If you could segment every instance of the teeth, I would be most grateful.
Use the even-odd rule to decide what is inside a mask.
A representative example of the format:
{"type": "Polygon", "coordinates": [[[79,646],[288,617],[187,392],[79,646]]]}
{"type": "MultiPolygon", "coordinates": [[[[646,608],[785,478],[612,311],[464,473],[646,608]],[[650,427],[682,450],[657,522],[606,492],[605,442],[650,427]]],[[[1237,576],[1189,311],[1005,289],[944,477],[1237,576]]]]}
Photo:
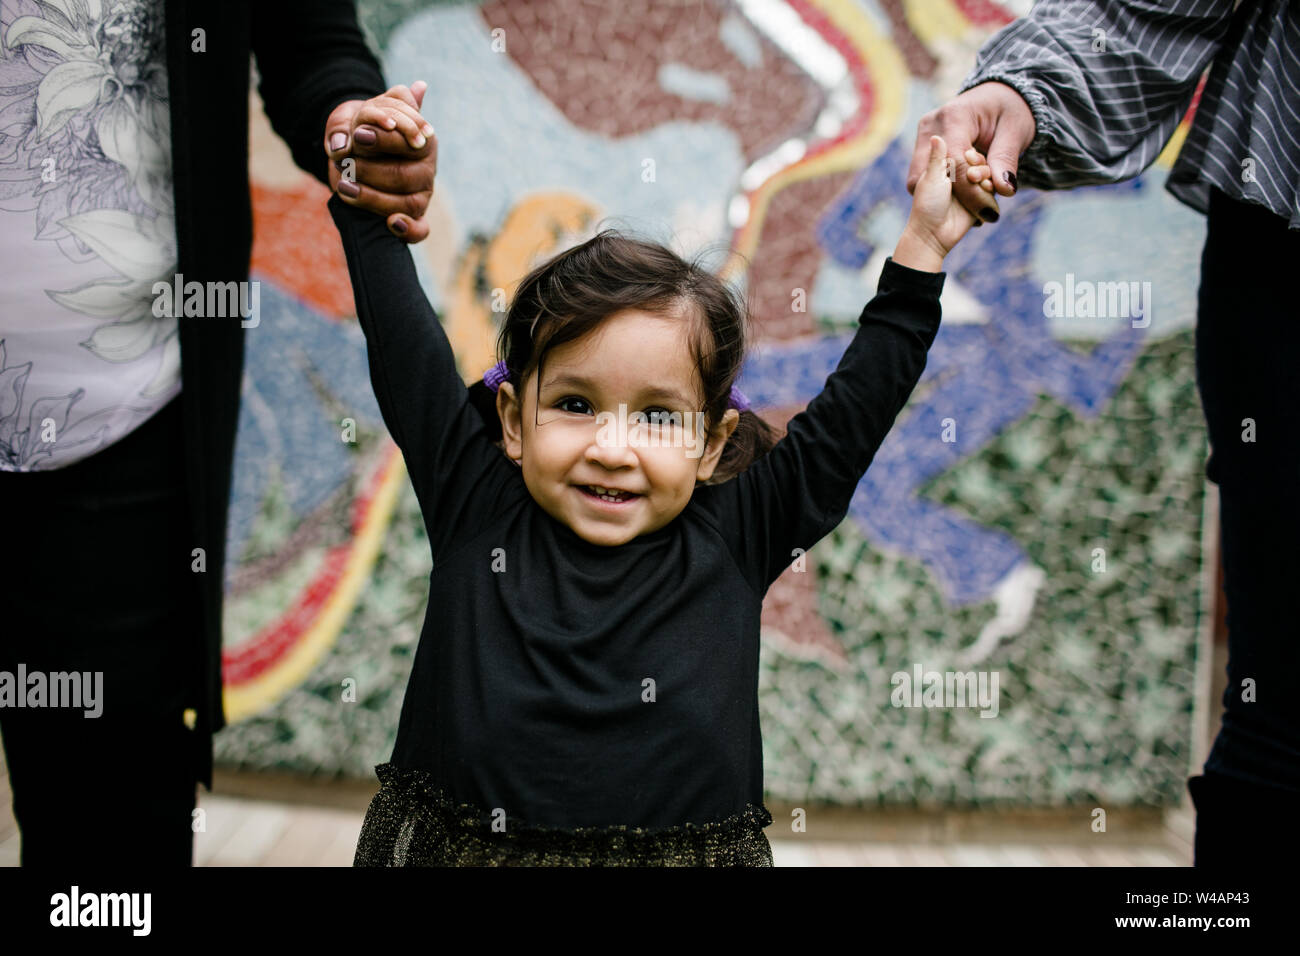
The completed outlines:
{"type": "Polygon", "coordinates": [[[610,501],[619,501],[630,496],[625,492],[614,492],[609,489],[602,486],[585,486],[590,490],[603,499],[610,501]]]}

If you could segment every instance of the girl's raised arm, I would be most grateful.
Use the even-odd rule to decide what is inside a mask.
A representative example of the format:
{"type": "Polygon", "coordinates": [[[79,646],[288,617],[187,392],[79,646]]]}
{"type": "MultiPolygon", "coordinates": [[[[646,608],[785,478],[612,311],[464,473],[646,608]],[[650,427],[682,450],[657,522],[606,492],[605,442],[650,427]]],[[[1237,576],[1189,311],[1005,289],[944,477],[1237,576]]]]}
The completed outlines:
{"type": "Polygon", "coordinates": [[[922,374],[941,319],[940,296],[944,283],[943,258],[976,221],[954,197],[946,166],[946,145],[940,136],[931,136],[929,161],[915,188],[911,214],[892,256],[884,262],[876,295],[865,307],[852,341],[820,393],[788,424],[786,436],[734,480],[715,486],[720,490],[734,484],[734,491],[713,496],[728,513],[720,515],[720,528],[732,528],[733,554],[760,596],[793,560],[836,527],[846,516],[854,491],[922,374]]]}
{"type": "Polygon", "coordinates": [[[771,450],[734,479],[716,487],[716,506],[726,510],[718,524],[736,536],[733,553],[760,597],[795,558],[799,549],[806,551],[843,521],[857,486],[925,368],[927,352],[941,323],[939,298],[947,273],[922,271],[899,264],[891,257],[885,261],[876,295],[863,311],[854,337],[821,392],[788,423],[786,435],[771,450]]]}
{"type": "Polygon", "coordinates": [[[422,291],[408,247],[388,230],[384,218],[351,206],[332,195],[328,205],[344,245],[359,320],[366,338],[372,386],[387,428],[402,452],[419,501],[436,563],[449,546],[473,532],[477,520],[489,518],[494,500],[506,491],[516,470],[492,441],[480,414],[471,404],[448,340],[436,313],[422,291]]]}

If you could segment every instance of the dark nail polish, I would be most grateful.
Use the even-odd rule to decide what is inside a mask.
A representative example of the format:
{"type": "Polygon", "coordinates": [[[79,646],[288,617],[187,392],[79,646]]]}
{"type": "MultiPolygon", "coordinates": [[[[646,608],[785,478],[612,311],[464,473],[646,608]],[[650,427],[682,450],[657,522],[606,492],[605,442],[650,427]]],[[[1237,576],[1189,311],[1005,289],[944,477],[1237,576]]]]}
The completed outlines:
{"type": "Polygon", "coordinates": [[[1004,179],[1011,187],[1014,192],[1017,188],[1017,177],[1015,173],[1009,170],[1004,172],[1004,179]]]}
{"type": "Polygon", "coordinates": [[[987,222],[995,222],[1000,218],[999,213],[991,209],[983,209],[980,214],[983,220],[987,222]]]}

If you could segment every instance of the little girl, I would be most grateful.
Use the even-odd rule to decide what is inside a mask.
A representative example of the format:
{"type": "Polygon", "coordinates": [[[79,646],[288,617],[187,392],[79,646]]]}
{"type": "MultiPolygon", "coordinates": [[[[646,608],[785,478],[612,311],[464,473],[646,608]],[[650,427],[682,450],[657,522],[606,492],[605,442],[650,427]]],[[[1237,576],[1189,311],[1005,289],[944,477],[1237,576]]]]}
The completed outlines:
{"type": "MultiPolygon", "coordinates": [[[[952,196],[942,139],[932,136],[930,164],[916,187],[910,219],[838,368],[778,442],[733,386],[745,357],[745,307],[722,280],[662,247],[605,232],[557,256],[522,280],[499,335],[500,364],[467,390],[439,321],[422,293],[409,252],[379,218],[332,198],[329,207],[343,239],[377,398],[387,427],[403,453],[423,514],[433,558],[428,607],[390,761],[375,768],[382,785],[365,815],[354,865],[770,865],[757,694],[763,594],[785,568],[843,521],[859,480],[920,376],[939,324],[943,257],[975,221],[952,196]]],[[[987,165],[971,166],[972,181],[988,177],[987,165]]]]}

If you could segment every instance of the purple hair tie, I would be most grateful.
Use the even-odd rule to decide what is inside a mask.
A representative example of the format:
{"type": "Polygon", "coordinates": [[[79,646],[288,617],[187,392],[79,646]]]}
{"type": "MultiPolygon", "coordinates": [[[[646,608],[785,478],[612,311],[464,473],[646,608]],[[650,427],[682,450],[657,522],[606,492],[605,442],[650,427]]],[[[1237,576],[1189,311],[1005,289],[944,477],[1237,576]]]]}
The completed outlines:
{"type": "MultiPolygon", "coordinates": [[[[483,375],[483,381],[494,392],[498,390],[500,384],[509,378],[506,362],[501,360],[483,375]]],[[[750,410],[750,405],[748,399],[737,387],[733,386],[730,391],[730,401],[729,406],[736,408],[741,411],[750,410]]]]}
{"type": "Polygon", "coordinates": [[[502,361],[497,363],[484,374],[483,380],[493,392],[497,391],[500,384],[508,378],[508,374],[506,362],[502,361]]]}

